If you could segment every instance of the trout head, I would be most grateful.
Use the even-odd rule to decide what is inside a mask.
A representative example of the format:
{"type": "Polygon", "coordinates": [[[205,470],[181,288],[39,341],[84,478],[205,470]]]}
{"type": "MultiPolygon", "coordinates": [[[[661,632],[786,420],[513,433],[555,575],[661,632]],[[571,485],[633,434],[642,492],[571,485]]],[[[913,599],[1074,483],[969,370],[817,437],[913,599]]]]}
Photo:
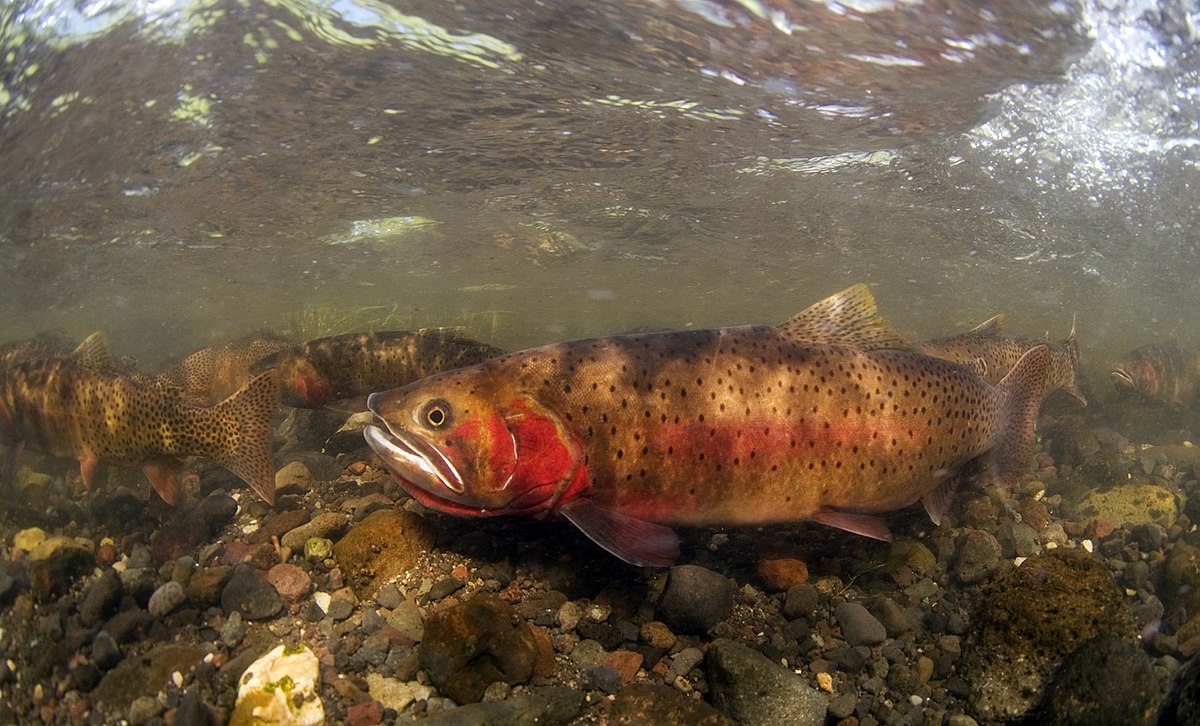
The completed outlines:
{"type": "Polygon", "coordinates": [[[400,389],[370,395],[367,402],[377,424],[365,427],[363,436],[396,478],[413,497],[430,509],[462,516],[551,513],[570,499],[587,483],[582,446],[556,413],[527,394],[483,396],[470,386],[440,385],[441,375],[400,389]]]}
{"type": "Polygon", "coordinates": [[[1173,347],[1163,344],[1151,344],[1131,351],[1126,357],[1115,364],[1109,376],[1117,392],[1122,396],[1149,402],[1156,400],[1163,394],[1163,377],[1168,374],[1172,359],[1179,357],[1173,347]]]}

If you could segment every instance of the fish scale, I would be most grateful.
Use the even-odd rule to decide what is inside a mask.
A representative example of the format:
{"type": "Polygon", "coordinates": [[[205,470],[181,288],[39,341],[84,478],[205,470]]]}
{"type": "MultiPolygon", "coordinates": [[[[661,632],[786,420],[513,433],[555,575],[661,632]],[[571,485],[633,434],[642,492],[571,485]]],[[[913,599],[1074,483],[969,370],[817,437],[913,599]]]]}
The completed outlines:
{"type": "Polygon", "coordinates": [[[887,539],[887,528],[873,516],[922,500],[935,520],[941,516],[953,474],[969,461],[993,449],[1000,479],[1011,482],[1027,461],[1047,367],[1046,346],[1035,347],[997,387],[985,383],[967,366],[917,353],[881,322],[867,288],[857,285],[812,307],[783,325],[639,334],[563,343],[506,355],[473,367],[438,375],[368,399],[380,425],[366,428],[366,438],[410,494],[431,508],[460,515],[563,514],[604,547],[632,563],[664,564],[674,558],[672,525],[762,524],[812,519],[863,534],[887,539]]]}

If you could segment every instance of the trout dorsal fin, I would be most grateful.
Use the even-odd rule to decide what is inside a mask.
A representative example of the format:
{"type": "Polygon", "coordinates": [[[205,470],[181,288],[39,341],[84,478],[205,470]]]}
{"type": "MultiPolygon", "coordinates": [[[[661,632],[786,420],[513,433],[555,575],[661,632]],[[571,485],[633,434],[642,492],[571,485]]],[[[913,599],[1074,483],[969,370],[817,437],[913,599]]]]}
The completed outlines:
{"type": "Polygon", "coordinates": [[[85,367],[99,371],[110,371],[116,367],[109,341],[103,331],[96,331],[85,338],[69,356],[71,360],[85,367]]]}
{"type": "Polygon", "coordinates": [[[814,304],[777,327],[785,337],[813,343],[851,346],[865,351],[884,349],[907,350],[913,348],[906,338],[891,328],[878,312],[873,295],[865,284],[859,283],[814,304]]]}

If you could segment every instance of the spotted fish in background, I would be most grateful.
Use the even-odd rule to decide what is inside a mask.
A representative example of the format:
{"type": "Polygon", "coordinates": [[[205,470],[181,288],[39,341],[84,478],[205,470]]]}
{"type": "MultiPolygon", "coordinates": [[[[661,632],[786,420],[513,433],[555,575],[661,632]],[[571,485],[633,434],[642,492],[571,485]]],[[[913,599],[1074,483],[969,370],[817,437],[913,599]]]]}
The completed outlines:
{"type": "Polygon", "coordinates": [[[0,346],[0,367],[5,367],[33,360],[55,357],[64,357],[71,353],[77,346],[64,334],[57,331],[41,333],[31,338],[8,342],[0,346]]]}
{"type": "Polygon", "coordinates": [[[947,507],[955,471],[990,450],[1000,480],[1011,483],[1026,467],[1050,359],[1045,345],[1031,349],[996,387],[985,383],[966,366],[916,352],[880,319],[868,288],[857,285],[820,302],[782,325],[629,335],[562,343],[505,355],[473,367],[437,375],[396,390],[372,394],[367,402],[378,423],[363,430],[368,442],[411,496],[435,511],[466,516],[562,514],[602,547],[630,563],[666,566],[679,554],[672,525],[754,525],[810,519],[884,540],[891,535],[876,515],[922,501],[936,522],[947,507]]]}
{"type": "Polygon", "coordinates": [[[161,384],[182,389],[185,399],[197,405],[211,405],[224,399],[246,384],[251,378],[251,365],[262,358],[295,345],[294,341],[266,334],[256,334],[196,351],[179,361],[164,368],[159,374],[158,379],[161,384]]]}
{"type": "Polygon", "coordinates": [[[1002,315],[997,315],[967,332],[918,343],[916,349],[925,354],[969,365],[988,383],[997,384],[1016,364],[1027,351],[1035,347],[1045,345],[1049,352],[1049,366],[1045,394],[1061,389],[1073,396],[1081,405],[1086,406],[1088,401],[1078,386],[1077,372],[1079,367],[1080,351],[1079,337],[1074,319],[1069,336],[1062,343],[1053,344],[1044,339],[1004,335],[1002,315]]]}
{"type": "Polygon", "coordinates": [[[426,376],[455,368],[477,364],[502,353],[499,349],[471,339],[452,329],[431,328],[412,332],[400,331],[348,334],[318,339],[297,345],[260,360],[250,368],[258,373],[275,367],[280,373],[283,403],[293,407],[314,408],[349,399],[361,399],[371,392],[397,387],[426,376]]]}
{"type": "Polygon", "coordinates": [[[1191,408],[1196,404],[1200,381],[1200,356],[1182,351],[1174,341],[1163,341],[1142,346],[1131,351],[1112,367],[1110,378],[1119,394],[1152,403],[1163,404],[1178,408],[1191,408]]]}
{"type": "Polygon", "coordinates": [[[164,501],[176,503],[183,457],[196,456],[214,460],[244,480],[269,504],[274,501],[274,470],[270,446],[278,403],[278,381],[274,371],[260,375],[226,400],[208,409],[186,404],[178,390],[144,384],[126,376],[83,365],[71,357],[21,363],[0,371],[0,441],[8,445],[9,469],[25,445],[58,456],[79,459],[84,483],[90,486],[98,463],[125,466],[139,465],[164,501]]]}

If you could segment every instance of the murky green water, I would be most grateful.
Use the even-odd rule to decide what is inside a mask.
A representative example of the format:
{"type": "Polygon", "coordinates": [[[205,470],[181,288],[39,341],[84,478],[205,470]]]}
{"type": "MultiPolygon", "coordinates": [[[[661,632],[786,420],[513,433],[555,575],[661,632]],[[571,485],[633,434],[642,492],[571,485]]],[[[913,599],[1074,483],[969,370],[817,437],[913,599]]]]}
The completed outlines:
{"type": "Polygon", "coordinates": [[[2,19],[3,84],[0,88],[0,340],[58,327],[78,336],[100,327],[120,349],[151,362],[262,327],[297,330],[456,325],[507,348],[622,330],[776,321],[857,280],[871,284],[886,316],[915,337],[960,330],[1004,310],[1014,331],[1064,336],[1076,312],[1092,368],[1133,345],[1164,337],[1196,341],[1200,135],[1200,14],[1187,2],[1012,3],[758,2],[451,3],[368,0],[165,0],[161,2],[41,0],[8,6],[2,19]]]}

